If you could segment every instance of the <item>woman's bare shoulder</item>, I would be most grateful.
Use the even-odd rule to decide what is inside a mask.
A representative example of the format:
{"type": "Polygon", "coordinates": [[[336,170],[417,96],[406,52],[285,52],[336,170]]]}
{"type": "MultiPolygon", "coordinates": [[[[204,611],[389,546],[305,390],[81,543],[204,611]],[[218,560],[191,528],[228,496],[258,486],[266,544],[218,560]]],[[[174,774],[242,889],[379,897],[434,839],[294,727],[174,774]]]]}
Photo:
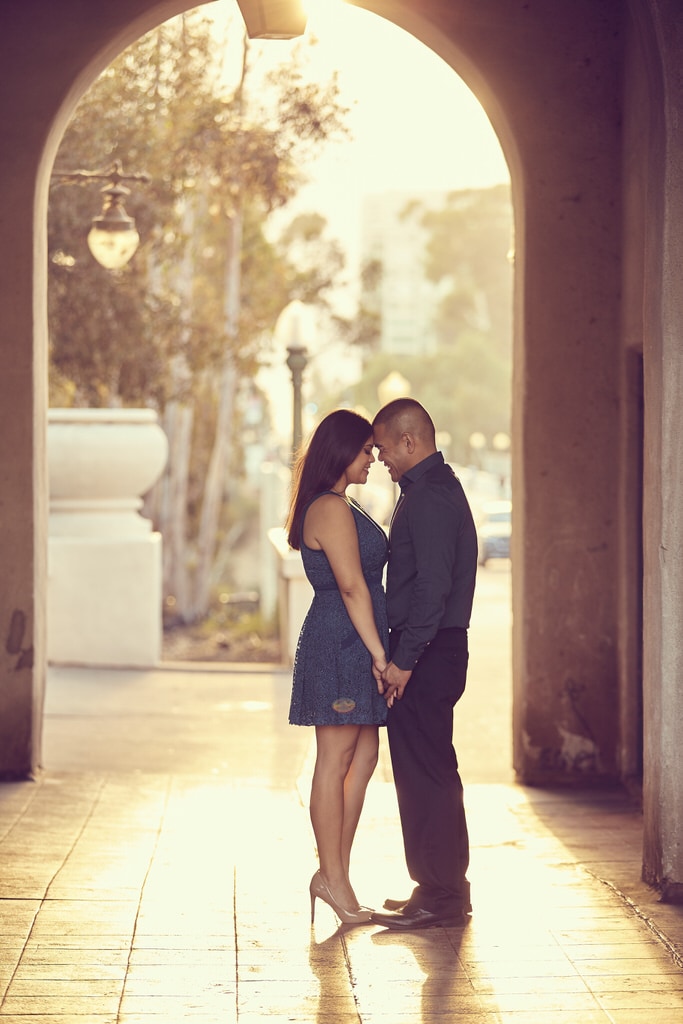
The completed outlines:
{"type": "Polygon", "coordinates": [[[320,545],[325,548],[338,530],[344,530],[345,526],[353,519],[353,513],[345,498],[332,492],[327,492],[319,496],[310,504],[306,514],[304,525],[304,539],[308,547],[316,548],[320,545]]]}
{"type": "Polygon", "coordinates": [[[351,512],[350,506],[344,497],[333,492],[325,492],[313,499],[307,510],[307,517],[310,516],[312,520],[316,520],[320,518],[329,518],[340,519],[348,516],[351,512]]]}

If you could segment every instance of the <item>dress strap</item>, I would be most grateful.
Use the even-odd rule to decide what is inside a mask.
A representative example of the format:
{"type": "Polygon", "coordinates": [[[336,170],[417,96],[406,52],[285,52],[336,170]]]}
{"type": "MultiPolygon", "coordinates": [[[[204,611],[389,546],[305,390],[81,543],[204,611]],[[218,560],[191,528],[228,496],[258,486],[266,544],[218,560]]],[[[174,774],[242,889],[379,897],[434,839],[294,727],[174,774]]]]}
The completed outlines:
{"type": "Polygon", "coordinates": [[[356,509],[370,523],[381,533],[386,543],[387,539],[386,533],[382,526],[365,510],[361,504],[352,497],[348,497],[351,507],[356,509]]]}

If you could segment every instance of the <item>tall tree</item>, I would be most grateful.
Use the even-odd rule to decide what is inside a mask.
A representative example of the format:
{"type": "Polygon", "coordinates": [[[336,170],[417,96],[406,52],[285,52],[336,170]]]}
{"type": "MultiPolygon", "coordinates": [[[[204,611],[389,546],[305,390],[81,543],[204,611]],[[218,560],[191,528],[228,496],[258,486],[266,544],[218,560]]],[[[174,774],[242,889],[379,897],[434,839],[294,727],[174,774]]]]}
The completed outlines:
{"type": "Polygon", "coordinates": [[[279,251],[265,240],[263,228],[268,212],[290,201],[300,184],[307,154],[344,127],[335,80],[320,86],[307,82],[295,59],[273,80],[250,92],[249,47],[236,19],[231,38],[237,71],[231,89],[221,81],[212,24],[197,10],[166,23],[121,54],[80,102],[60,148],[55,167],[72,169],[121,161],[125,170],[147,170],[152,182],[135,190],[125,206],[137,221],[143,242],[130,265],[117,272],[105,271],[89,257],[82,228],[92,216],[92,192],[54,185],[49,216],[51,385],[52,404],[150,405],[160,410],[171,441],[170,474],[153,501],[162,531],[170,533],[165,577],[181,619],[194,619],[205,613],[209,596],[207,582],[221,516],[230,448],[234,447],[234,400],[240,378],[252,376],[262,339],[287,301],[293,273],[279,251]]]}

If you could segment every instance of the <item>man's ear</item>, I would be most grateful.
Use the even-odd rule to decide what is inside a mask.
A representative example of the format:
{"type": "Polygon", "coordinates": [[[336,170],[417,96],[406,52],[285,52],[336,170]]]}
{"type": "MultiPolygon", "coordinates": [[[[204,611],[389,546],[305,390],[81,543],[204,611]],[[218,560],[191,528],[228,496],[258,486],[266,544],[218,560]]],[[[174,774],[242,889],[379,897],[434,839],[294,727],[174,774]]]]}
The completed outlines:
{"type": "Polygon", "coordinates": [[[401,439],[401,443],[405,444],[407,450],[410,454],[414,453],[416,445],[414,436],[407,432],[403,432],[401,439]]]}

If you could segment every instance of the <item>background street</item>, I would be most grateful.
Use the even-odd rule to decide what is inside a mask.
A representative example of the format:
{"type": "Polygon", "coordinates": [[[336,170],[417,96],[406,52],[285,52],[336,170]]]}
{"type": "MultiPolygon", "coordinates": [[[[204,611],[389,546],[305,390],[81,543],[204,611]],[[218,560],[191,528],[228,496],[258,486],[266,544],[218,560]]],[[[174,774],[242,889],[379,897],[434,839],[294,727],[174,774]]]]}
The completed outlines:
{"type": "Polygon", "coordinates": [[[511,582],[510,561],[494,560],[479,568],[470,632],[470,661],[466,691],[455,711],[455,743],[464,782],[509,782],[513,780],[512,761],[511,582]]]}

